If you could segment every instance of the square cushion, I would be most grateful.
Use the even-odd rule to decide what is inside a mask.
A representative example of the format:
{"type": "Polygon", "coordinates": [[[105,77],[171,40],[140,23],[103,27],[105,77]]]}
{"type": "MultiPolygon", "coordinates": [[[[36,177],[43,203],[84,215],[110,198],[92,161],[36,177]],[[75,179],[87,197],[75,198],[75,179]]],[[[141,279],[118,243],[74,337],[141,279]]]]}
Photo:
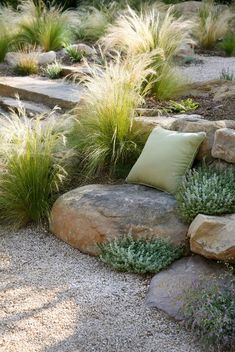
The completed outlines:
{"type": "Polygon", "coordinates": [[[167,130],[157,126],[151,133],[140,156],[131,170],[126,180],[129,183],[141,184],[159,189],[174,194],[181,178],[191,166],[196,155],[200,145],[206,136],[206,132],[192,133],[185,133],[167,130]]]}

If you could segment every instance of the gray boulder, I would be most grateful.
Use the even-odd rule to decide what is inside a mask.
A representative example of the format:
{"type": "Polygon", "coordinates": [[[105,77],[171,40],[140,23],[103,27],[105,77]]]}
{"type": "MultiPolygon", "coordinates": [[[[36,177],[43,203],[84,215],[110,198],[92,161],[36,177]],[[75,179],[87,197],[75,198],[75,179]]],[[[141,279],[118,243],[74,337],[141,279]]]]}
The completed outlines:
{"type": "Polygon", "coordinates": [[[197,255],[194,256],[183,258],[177,261],[167,269],[155,275],[151,281],[149,289],[146,298],[146,303],[148,306],[158,308],[177,320],[183,320],[184,317],[182,309],[185,303],[185,295],[194,287],[201,282],[207,282],[216,276],[219,278],[224,271],[217,263],[207,261],[207,260],[197,255]]]}

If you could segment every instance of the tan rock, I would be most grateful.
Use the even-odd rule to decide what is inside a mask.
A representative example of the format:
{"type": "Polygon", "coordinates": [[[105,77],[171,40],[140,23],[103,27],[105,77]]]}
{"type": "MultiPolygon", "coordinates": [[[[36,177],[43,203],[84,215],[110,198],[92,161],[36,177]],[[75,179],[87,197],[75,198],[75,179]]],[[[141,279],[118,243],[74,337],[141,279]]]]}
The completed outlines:
{"type": "Polygon", "coordinates": [[[56,236],[83,252],[93,255],[99,254],[99,249],[97,243],[108,241],[120,236],[126,235],[130,232],[138,238],[157,237],[169,238],[174,244],[181,244],[185,243],[188,226],[182,223],[177,215],[177,205],[175,199],[170,195],[144,186],[130,185],[91,185],[78,188],[67,193],[60,197],[55,203],[51,212],[50,229],[56,236]]]}
{"type": "Polygon", "coordinates": [[[231,80],[233,81],[225,81],[221,87],[219,89],[215,90],[214,91],[214,96],[213,100],[216,101],[222,101],[220,100],[235,98],[235,81],[231,80]]]}
{"type": "Polygon", "coordinates": [[[216,131],[215,134],[214,143],[212,149],[212,157],[222,159],[230,163],[235,163],[235,129],[224,128],[216,131]]]}
{"type": "Polygon", "coordinates": [[[226,262],[235,263],[235,214],[223,216],[213,216],[203,215],[199,214],[194,220],[191,224],[188,231],[188,235],[190,238],[190,248],[192,252],[199,254],[207,258],[224,261],[226,262]]]}
{"type": "Polygon", "coordinates": [[[197,160],[201,160],[206,157],[211,157],[211,151],[214,141],[214,135],[217,130],[223,128],[228,128],[235,129],[235,121],[231,120],[225,120],[213,121],[205,120],[198,118],[192,118],[188,117],[175,119],[169,127],[169,129],[178,131],[183,132],[206,132],[207,137],[202,144],[197,155],[197,160]]]}

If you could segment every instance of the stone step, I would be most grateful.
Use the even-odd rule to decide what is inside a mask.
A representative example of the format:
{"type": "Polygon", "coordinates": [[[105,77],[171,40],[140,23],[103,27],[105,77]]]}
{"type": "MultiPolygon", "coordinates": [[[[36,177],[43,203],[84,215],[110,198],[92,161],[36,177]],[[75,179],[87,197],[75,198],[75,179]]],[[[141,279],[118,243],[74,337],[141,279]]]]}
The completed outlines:
{"type": "Polygon", "coordinates": [[[68,110],[74,108],[80,101],[82,89],[80,86],[70,83],[64,82],[63,80],[55,81],[41,78],[25,77],[1,77],[0,82],[0,96],[10,97],[14,98],[18,94],[20,98],[28,101],[42,104],[46,105],[51,108],[58,106],[63,110],[68,110]]]}
{"type": "Polygon", "coordinates": [[[0,97],[0,107],[4,112],[8,112],[10,108],[11,109],[15,111],[19,108],[21,104],[22,104],[26,111],[27,115],[31,117],[40,114],[42,114],[50,112],[51,110],[50,108],[42,104],[35,103],[26,101],[24,100],[20,100],[20,101],[17,99],[6,97],[0,97]]]}

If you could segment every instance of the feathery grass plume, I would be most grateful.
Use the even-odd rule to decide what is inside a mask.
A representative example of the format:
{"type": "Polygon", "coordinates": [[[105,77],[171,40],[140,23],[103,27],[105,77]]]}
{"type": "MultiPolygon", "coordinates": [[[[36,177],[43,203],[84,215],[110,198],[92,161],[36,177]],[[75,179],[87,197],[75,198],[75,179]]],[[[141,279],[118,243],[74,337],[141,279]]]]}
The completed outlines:
{"type": "Polygon", "coordinates": [[[139,155],[145,143],[148,134],[134,120],[135,109],[143,103],[144,99],[143,97],[147,92],[149,88],[148,84],[145,85],[144,92],[142,87],[147,77],[152,71],[146,67],[150,66],[151,58],[149,55],[143,55],[131,60],[122,61],[119,55],[115,60],[105,64],[104,68],[100,66],[96,65],[89,67],[89,74],[84,82],[86,89],[83,95],[83,108],[78,111],[79,120],[76,125],[72,135],[72,139],[83,160],[84,174],[90,177],[103,172],[111,174],[115,174],[118,168],[131,167],[139,155]]]}
{"type": "Polygon", "coordinates": [[[222,39],[228,31],[230,22],[234,19],[234,14],[228,8],[223,9],[219,6],[214,4],[214,0],[205,1],[203,7],[199,10],[198,17],[196,23],[196,36],[202,48],[210,49],[214,47],[219,39],[222,39]]]}
{"type": "Polygon", "coordinates": [[[0,140],[0,218],[5,222],[11,226],[19,227],[24,225],[31,221],[37,222],[48,216],[49,211],[55,195],[59,190],[65,180],[67,175],[66,170],[69,160],[69,151],[66,146],[66,141],[64,136],[58,128],[58,121],[53,120],[54,111],[52,111],[49,117],[51,122],[42,122],[40,119],[46,116],[40,116],[35,120],[29,120],[23,107],[21,106],[16,113],[12,111],[10,117],[5,116],[5,120],[1,121],[0,140]]]}
{"type": "Polygon", "coordinates": [[[192,26],[191,21],[186,21],[181,18],[175,18],[173,10],[173,6],[169,8],[166,13],[162,13],[156,9],[152,9],[147,11],[142,11],[138,13],[129,7],[127,12],[120,15],[117,19],[114,24],[110,25],[107,30],[107,34],[102,39],[102,43],[106,49],[115,48],[123,52],[127,53],[127,56],[150,52],[156,49],[161,50],[163,59],[168,60],[178,53],[183,44],[193,43],[190,33],[192,26]]]}
{"type": "Polygon", "coordinates": [[[14,68],[15,73],[19,75],[24,76],[35,74],[37,74],[39,69],[37,58],[38,53],[35,51],[29,51],[31,50],[29,46],[28,50],[27,48],[18,53],[18,57],[17,62],[14,68]]]}
{"type": "Polygon", "coordinates": [[[167,100],[173,98],[175,98],[184,93],[186,86],[186,79],[182,78],[182,76],[175,67],[165,62],[158,66],[154,76],[152,76],[153,80],[151,87],[151,93],[160,100],[167,100]]]}
{"type": "Polygon", "coordinates": [[[181,184],[176,194],[176,198],[180,215],[185,222],[189,223],[199,214],[216,215],[220,215],[228,213],[235,213],[235,169],[231,168],[227,169],[222,169],[211,167],[212,168],[202,167],[197,169],[191,170],[182,178],[181,184]]]}
{"type": "Polygon", "coordinates": [[[108,264],[115,269],[119,271],[124,271],[142,274],[159,272],[169,266],[173,262],[178,259],[183,255],[183,248],[173,244],[168,240],[159,238],[151,239],[141,239],[134,238],[129,235],[129,236],[122,237],[106,243],[98,244],[101,251],[100,258],[103,262],[108,264]]]}
{"type": "Polygon", "coordinates": [[[41,47],[45,51],[56,50],[69,44],[73,37],[73,29],[77,26],[76,11],[68,10],[64,11],[61,7],[51,4],[48,8],[43,1],[39,1],[37,4],[30,0],[23,0],[18,8],[20,20],[19,23],[19,32],[17,40],[22,43],[26,43],[35,44],[41,47]]]}
{"type": "Polygon", "coordinates": [[[78,9],[78,14],[80,22],[78,28],[76,32],[78,38],[82,40],[95,41],[96,41],[103,35],[104,35],[106,29],[110,22],[112,17],[110,13],[104,9],[98,9],[94,7],[88,6],[86,7],[82,7],[78,9]]]}

